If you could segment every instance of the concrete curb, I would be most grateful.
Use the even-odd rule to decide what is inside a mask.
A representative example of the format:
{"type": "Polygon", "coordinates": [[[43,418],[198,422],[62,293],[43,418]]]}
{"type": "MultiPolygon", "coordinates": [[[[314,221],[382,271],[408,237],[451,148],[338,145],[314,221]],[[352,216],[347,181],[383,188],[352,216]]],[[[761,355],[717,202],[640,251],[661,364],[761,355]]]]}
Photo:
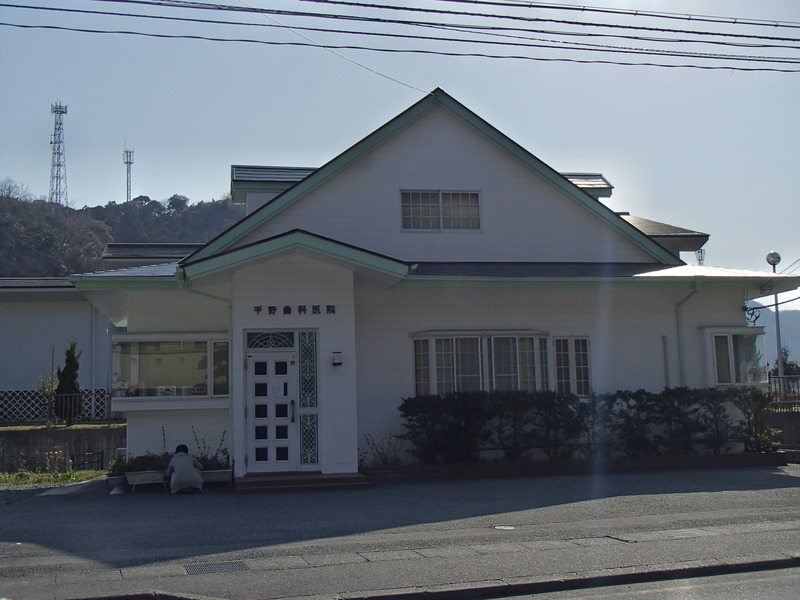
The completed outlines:
{"type": "MultiPolygon", "coordinates": [[[[686,566],[655,568],[649,570],[633,569],[616,569],[606,573],[589,572],[568,577],[554,579],[545,577],[521,581],[506,582],[498,580],[494,582],[477,582],[439,587],[365,591],[353,594],[336,594],[292,597],[281,600],[488,600],[509,597],[662,581],[794,568],[800,567],[800,552],[796,555],[782,555],[732,562],[686,566]]],[[[88,597],[81,600],[224,600],[214,597],[153,591],[109,596],[88,597]]]]}
{"type": "Polygon", "coordinates": [[[337,596],[340,600],[480,600],[612,586],[691,578],[792,568],[800,567],[800,555],[790,556],[766,557],[760,560],[666,568],[657,568],[652,570],[602,574],[588,574],[556,579],[545,579],[511,583],[499,583],[477,586],[406,590],[365,592],[361,594],[337,596]]]}

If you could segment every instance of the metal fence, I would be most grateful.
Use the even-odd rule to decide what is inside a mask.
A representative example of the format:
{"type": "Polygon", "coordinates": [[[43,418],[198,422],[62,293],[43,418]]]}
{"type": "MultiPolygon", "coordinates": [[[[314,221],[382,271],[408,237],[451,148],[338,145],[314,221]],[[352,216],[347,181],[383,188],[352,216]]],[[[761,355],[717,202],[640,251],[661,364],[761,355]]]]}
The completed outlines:
{"type": "Polygon", "coordinates": [[[773,412],[770,416],[770,426],[781,430],[781,433],[777,436],[777,440],[781,443],[781,448],[800,449],[800,398],[794,400],[772,402],[770,406],[773,412]]]}
{"type": "MultiPolygon", "coordinates": [[[[52,422],[55,416],[54,409],[54,398],[34,390],[16,390],[12,391],[0,391],[0,422],[11,423],[25,422],[32,423],[43,423],[52,422]]],[[[73,395],[68,401],[76,403],[74,421],[79,422],[104,421],[110,417],[110,395],[107,389],[85,389],[79,394],[73,395]]]]}
{"type": "Polygon", "coordinates": [[[800,449],[800,376],[796,375],[779,376],[770,374],[769,379],[769,388],[774,400],[770,406],[773,410],[770,419],[770,426],[781,430],[778,440],[783,448],[789,448],[800,449]]]}

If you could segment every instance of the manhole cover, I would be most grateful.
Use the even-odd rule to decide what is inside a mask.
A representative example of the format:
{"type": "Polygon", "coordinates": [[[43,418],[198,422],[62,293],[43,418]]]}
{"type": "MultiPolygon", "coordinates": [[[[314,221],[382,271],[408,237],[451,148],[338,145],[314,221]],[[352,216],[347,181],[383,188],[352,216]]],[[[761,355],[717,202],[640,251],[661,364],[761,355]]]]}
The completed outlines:
{"type": "Polygon", "coordinates": [[[249,570],[247,566],[243,561],[230,561],[226,562],[198,563],[184,564],[187,574],[191,575],[200,574],[224,573],[249,570]]]}

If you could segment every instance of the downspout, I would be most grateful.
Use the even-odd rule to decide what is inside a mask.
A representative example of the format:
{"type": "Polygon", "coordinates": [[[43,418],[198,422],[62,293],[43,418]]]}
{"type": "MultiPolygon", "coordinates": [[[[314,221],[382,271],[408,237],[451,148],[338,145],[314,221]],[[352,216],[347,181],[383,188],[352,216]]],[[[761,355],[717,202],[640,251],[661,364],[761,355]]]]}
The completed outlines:
{"type": "Polygon", "coordinates": [[[683,329],[683,305],[700,291],[700,282],[696,279],[692,285],[692,291],[676,304],[676,320],[679,364],[679,378],[680,386],[686,387],[686,372],[685,343],[683,329]]]}
{"type": "MultiPolygon", "coordinates": [[[[231,360],[232,356],[233,342],[232,337],[233,326],[232,299],[227,298],[204,292],[192,288],[183,268],[177,267],[176,272],[179,288],[201,296],[228,304],[228,333],[229,337],[228,344],[228,360],[229,376],[228,381],[229,391],[229,400],[228,411],[229,419],[228,430],[230,433],[230,443],[233,444],[233,409],[234,387],[234,379],[231,375],[233,364],[231,360]]],[[[235,460],[233,457],[235,454],[235,449],[231,454],[231,468],[235,469],[235,460]]],[[[210,350],[213,357],[213,346],[210,350]]]]}

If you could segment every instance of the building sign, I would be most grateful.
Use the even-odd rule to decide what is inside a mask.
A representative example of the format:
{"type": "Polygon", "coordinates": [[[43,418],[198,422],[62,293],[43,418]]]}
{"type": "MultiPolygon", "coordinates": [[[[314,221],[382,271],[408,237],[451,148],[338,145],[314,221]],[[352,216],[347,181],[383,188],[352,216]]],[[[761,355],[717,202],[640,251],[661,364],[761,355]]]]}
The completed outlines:
{"type": "MultiPolygon", "coordinates": [[[[266,307],[266,315],[291,315],[293,314],[304,315],[308,314],[319,315],[324,313],[329,315],[337,313],[335,305],[285,305],[281,307],[273,305],[266,307]]],[[[257,305],[253,307],[254,312],[259,315],[264,311],[263,305],[257,305]]]]}

